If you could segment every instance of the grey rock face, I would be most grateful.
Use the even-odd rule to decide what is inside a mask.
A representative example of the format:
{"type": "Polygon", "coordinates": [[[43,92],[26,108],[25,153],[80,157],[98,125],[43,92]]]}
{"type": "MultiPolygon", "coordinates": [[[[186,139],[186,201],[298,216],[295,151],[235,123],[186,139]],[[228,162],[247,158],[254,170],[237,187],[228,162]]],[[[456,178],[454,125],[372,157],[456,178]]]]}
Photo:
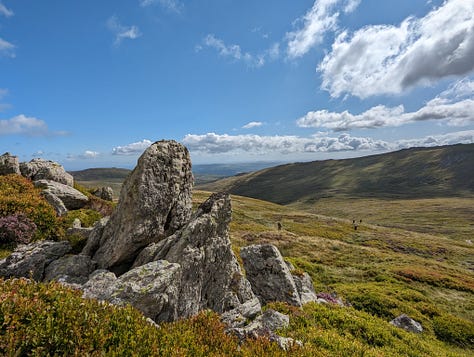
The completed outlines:
{"type": "Polygon", "coordinates": [[[100,220],[94,224],[93,228],[89,235],[87,242],[81,253],[81,254],[86,255],[92,257],[95,253],[98,248],[99,248],[100,240],[106,225],[109,220],[109,217],[105,217],[100,220]]]}
{"type": "Polygon", "coordinates": [[[49,204],[53,207],[55,211],[58,216],[62,216],[66,214],[68,210],[61,199],[50,191],[46,190],[42,192],[43,196],[49,204]]]}
{"type": "Polygon", "coordinates": [[[7,152],[0,156],[0,175],[16,174],[21,175],[18,158],[17,157],[10,154],[10,153],[7,152]]]}
{"type": "Polygon", "coordinates": [[[71,245],[67,242],[40,241],[31,244],[18,246],[12,254],[6,258],[0,261],[0,275],[6,278],[17,277],[30,277],[38,281],[43,279],[45,268],[53,261],[58,259],[71,251],[71,245]]]}
{"type": "Polygon", "coordinates": [[[201,310],[208,309],[221,313],[234,309],[255,298],[249,283],[244,277],[231,247],[229,236],[228,227],[231,217],[230,197],[226,194],[212,194],[207,201],[202,204],[188,224],[182,229],[173,235],[144,249],[135,261],[134,266],[139,266],[149,261],[161,259],[180,264],[182,268],[182,276],[178,312],[180,317],[186,317],[194,315],[201,310]]]}
{"type": "Polygon", "coordinates": [[[279,251],[274,245],[267,244],[261,245],[254,245],[241,248],[241,255],[247,275],[247,279],[249,280],[253,290],[263,304],[273,301],[282,301],[297,306],[301,306],[301,301],[293,278],[287,265],[284,261],[279,251]]]}
{"type": "Polygon", "coordinates": [[[93,257],[102,268],[110,268],[115,271],[122,272],[130,266],[140,250],[153,242],[157,242],[172,234],[180,228],[189,220],[192,210],[192,192],[193,178],[191,170],[191,163],[188,150],[180,144],[174,141],[161,141],[153,144],[145,151],[139,159],[136,167],[125,182],[122,188],[118,205],[104,231],[101,239],[99,248],[93,257]]]}
{"type": "Polygon", "coordinates": [[[314,302],[318,300],[311,278],[308,273],[305,272],[303,275],[292,274],[293,279],[295,283],[299,296],[300,296],[301,304],[305,304],[309,302],[314,302]]]}
{"type": "Polygon", "coordinates": [[[390,324],[403,329],[407,331],[415,333],[419,333],[423,332],[423,330],[422,325],[418,322],[412,319],[408,316],[405,314],[403,314],[390,321],[390,324]]]}
{"type": "Polygon", "coordinates": [[[93,191],[92,194],[95,195],[95,196],[107,201],[113,201],[113,190],[111,187],[105,186],[107,187],[101,187],[93,191]]]}
{"type": "Polygon", "coordinates": [[[89,201],[88,197],[83,194],[79,191],[67,185],[50,180],[42,179],[34,182],[35,187],[41,188],[46,196],[50,194],[54,195],[60,199],[63,203],[66,208],[70,210],[79,209],[85,206],[89,201]]]}
{"type": "Polygon", "coordinates": [[[32,160],[29,162],[25,162],[20,164],[20,170],[22,175],[27,178],[33,181],[42,180],[42,179],[54,181],[68,186],[73,187],[74,181],[73,176],[68,173],[64,170],[63,166],[56,162],[38,158],[32,160]]]}
{"type": "Polygon", "coordinates": [[[87,298],[92,298],[109,301],[114,304],[123,305],[128,303],[138,309],[146,316],[157,322],[166,321],[173,321],[178,318],[177,309],[179,298],[179,286],[181,279],[181,267],[177,264],[173,264],[166,261],[155,261],[131,270],[117,279],[113,273],[105,271],[100,271],[92,275],[90,280],[83,287],[84,291],[83,296],[87,298]]]}
{"type": "Polygon", "coordinates": [[[52,262],[45,268],[44,281],[56,280],[72,284],[83,284],[88,281],[90,274],[96,269],[96,264],[90,257],[83,255],[72,255],[68,256],[64,256],[52,262]]]}

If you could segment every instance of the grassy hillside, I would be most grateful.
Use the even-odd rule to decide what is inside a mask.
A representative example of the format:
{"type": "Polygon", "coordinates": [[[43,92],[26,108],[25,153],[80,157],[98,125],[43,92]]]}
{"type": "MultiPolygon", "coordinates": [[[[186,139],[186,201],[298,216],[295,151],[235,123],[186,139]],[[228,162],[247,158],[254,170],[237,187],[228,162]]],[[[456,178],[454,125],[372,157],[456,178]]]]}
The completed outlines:
{"type": "MultiPolygon", "coordinates": [[[[274,302],[271,307],[290,315],[290,326],[280,334],[303,341],[304,346],[285,353],[266,340],[251,340],[240,346],[236,339],[227,335],[215,314],[206,312],[194,318],[163,325],[157,330],[131,308],[119,308],[91,301],[81,301],[79,293],[67,289],[57,284],[33,284],[18,280],[0,281],[0,355],[56,354],[61,355],[131,355],[132,351],[138,355],[183,356],[428,356],[472,356],[474,352],[474,284],[473,267],[474,247],[466,242],[457,242],[443,235],[433,235],[371,225],[363,223],[356,232],[350,220],[334,218],[301,211],[293,208],[244,197],[232,196],[233,218],[231,225],[231,241],[237,254],[241,246],[268,242],[277,245],[286,259],[298,269],[308,271],[312,278],[317,292],[335,293],[352,307],[342,307],[309,303],[300,309],[274,302]],[[388,321],[404,312],[421,323],[425,330],[420,336],[392,327],[388,321]],[[282,222],[283,230],[277,231],[277,222],[282,222]]],[[[198,191],[193,194],[196,205],[206,199],[210,193],[198,191]]]]}
{"type": "Polygon", "coordinates": [[[474,144],[459,145],[430,148],[413,148],[391,153],[352,159],[318,161],[283,165],[202,185],[197,188],[212,191],[224,190],[237,195],[251,197],[282,204],[288,204],[297,202],[311,204],[322,198],[333,197],[375,198],[420,198],[474,195],[474,144]]]}

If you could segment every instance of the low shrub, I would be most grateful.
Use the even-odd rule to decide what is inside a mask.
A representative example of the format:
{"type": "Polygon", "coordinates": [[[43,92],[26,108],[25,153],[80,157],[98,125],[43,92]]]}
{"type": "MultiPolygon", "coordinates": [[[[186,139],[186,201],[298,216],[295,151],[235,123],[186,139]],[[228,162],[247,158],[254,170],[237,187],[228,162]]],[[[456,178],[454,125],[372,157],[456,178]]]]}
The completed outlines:
{"type": "Polygon", "coordinates": [[[20,244],[28,244],[32,239],[37,229],[36,224],[23,214],[15,214],[3,217],[0,217],[0,244],[9,244],[13,243],[20,244]]]}
{"type": "Polygon", "coordinates": [[[463,348],[467,348],[474,349],[474,323],[449,314],[441,314],[443,315],[433,317],[433,326],[435,334],[439,339],[463,348]]]}
{"type": "Polygon", "coordinates": [[[15,174],[0,176],[0,217],[3,217],[20,214],[24,215],[36,225],[37,229],[32,240],[49,239],[57,239],[64,236],[64,232],[56,214],[52,206],[42,197],[40,189],[35,188],[33,184],[27,179],[15,174]]]}
{"type": "Polygon", "coordinates": [[[64,229],[71,227],[73,223],[76,218],[80,220],[82,227],[92,227],[94,224],[96,222],[102,218],[102,215],[98,212],[94,210],[90,209],[80,209],[78,210],[68,211],[66,215],[60,218],[64,229]]]}

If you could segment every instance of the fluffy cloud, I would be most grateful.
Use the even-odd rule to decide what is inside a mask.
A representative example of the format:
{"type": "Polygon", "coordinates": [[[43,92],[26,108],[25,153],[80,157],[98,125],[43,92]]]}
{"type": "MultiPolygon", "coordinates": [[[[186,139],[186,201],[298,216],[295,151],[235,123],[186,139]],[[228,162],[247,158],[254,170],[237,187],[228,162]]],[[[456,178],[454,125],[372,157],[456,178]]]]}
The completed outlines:
{"type": "Polygon", "coordinates": [[[101,154],[98,152],[90,150],[86,150],[81,156],[81,158],[88,159],[90,159],[98,157],[101,154]]]}
{"type": "Polygon", "coordinates": [[[430,120],[440,120],[451,126],[464,126],[474,123],[474,82],[466,79],[455,83],[449,88],[438,96],[427,103],[420,109],[414,112],[406,112],[402,104],[396,107],[387,107],[383,105],[378,105],[360,114],[353,114],[347,111],[341,112],[330,112],[326,110],[312,111],[297,120],[297,125],[301,127],[325,128],[337,131],[344,131],[352,129],[385,127],[390,126],[398,126],[409,123],[430,120]]]}
{"type": "Polygon", "coordinates": [[[226,44],[223,40],[218,38],[213,34],[208,34],[203,40],[201,45],[196,46],[196,50],[199,51],[203,49],[203,46],[215,49],[220,56],[230,58],[236,61],[242,61],[250,67],[258,68],[264,65],[267,60],[276,60],[279,56],[279,43],[274,43],[271,47],[259,54],[252,54],[248,52],[243,52],[238,44],[226,44]]]}
{"type": "Polygon", "coordinates": [[[256,127],[262,126],[264,124],[261,122],[257,122],[253,121],[248,123],[245,125],[241,127],[244,129],[250,129],[256,127]]]}
{"type": "Polygon", "coordinates": [[[156,4],[158,4],[169,11],[177,13],[181,12],[184,6],[180,1],[176,0],[140,0],[140,5],[144,7],[156,4]]]}
{"type": "Polygon", "coordinates": [[[10,17],[14,15],[13,11],[7,8],[0,2],[0,15],[2,15],[6,17],[10,17]]]}
{"type": "Polygon", "coordinates": [[[107,26],[110,31],[114,33],[115,37],[114,44],[117,46],[121,44],[122,40],[127,39],[135,39],[141,36],[138,26],[124,26],[119,22],[118,18],[114,15],[107,20],[107,26]]]}
{"type": "Polygon", "coordinates": [[[326,133],[319,133],[307,138],[291,136],[228,135],[226,134],[220,135],[213,133],[202,135],[187,134],[182,142],[193,152],[207,154],[246,153],[261,155],[266,155],[270,153],[289,154],[327,152],[372,152],[389,151],[412,147],[449,145],[459,143],[474,143],[474,130],[434,135],[421,138],[389,142],[368,137],[356,137],[346,133],[336,136],[330,136],[326,133]]]}
{"type": "Polygon", "coordinates": [[[329,31],[333,31],[337,29],[337,24],[340,13],[337,11],[338,5],[343,5],[344,12],[351,12],[355,10],[359,4],[361,0],[316,0],[310,10],[301,18],[297,19],[296,23],[302,24],[301,28],[295,31],[287,33],[286,38],[288,40],[287,55],[290,59],[298,58],[306,54],[309,50],[322,42],[325,33],[329,31]]]}
{"type": "Polygon", "coordinates": [[[118,146],[114,148],[113,147],[112,154],[115,155],[138,155],[142,154],[145,149],[149,147],[152,143],[150,140],[144,139],[144,140],[125,145],[126,146],[118,146]]]}
{"type": "Polygon", "coordinates": [[[340,33],[332,46],[331,52],[327,54],[318,67],[323,79],[322,88],[329,91],[332,97],[337,97],[347,93],[362,98],[383,94],[397,94],[412,86],[430,84],[442,78],[465,75],[474,70],[474,1],[448,0],[441,6],[420,19],[409,17],[398,26],[386,25],[367,26],[350,35],[347,31],[340,33]]]}
{"type": "Polygon", "coordinates": [[[14,135],[41,136],[48,135],[49,133],[48,127],[44,121],[33,117],[27,117],[22,114],[7,120],[0,120],[0,135],[14,135]]]}
{"type": "Polygon", "coordinates": [[[311,152],[330,152],[360,150],[383,150],[389,148],[388,144],[384,142],[367,138],[353,137],[347,134],[343,134],[337,137],[332,137],[316,135],[310,138],[305,138],[294,136],[270,136],[248,135],[237,135],[233,136],[225,134],[221,135],[213,133],[208,133],[204,135],[199,135],[187,134],[183,140],[183,144],[187,146],[190,150],[203,153],[218,154],[233,152],[239,152],[254,153],[263,155],[268,153],[277,152],[284,154],[311,152]]]}

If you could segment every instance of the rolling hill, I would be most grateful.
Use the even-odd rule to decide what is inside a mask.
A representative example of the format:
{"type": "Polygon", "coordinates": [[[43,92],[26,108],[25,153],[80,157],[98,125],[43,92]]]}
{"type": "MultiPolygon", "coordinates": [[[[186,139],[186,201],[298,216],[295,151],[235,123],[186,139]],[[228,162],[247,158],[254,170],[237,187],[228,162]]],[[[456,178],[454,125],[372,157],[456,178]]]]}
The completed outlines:
{"type": "Polygon", "coordinates": [[[224,190],[233,194],[250,197],[281,204],[305,203],[310,204],[327,197],[378,198],[398,199],[472,196],[474,192],[474,144],[460,144],[430,148],[412,148],[390,153],[350,159],[307,162],[282,165],[247,174],[227,178],[198,186],[199,189],[214,191],[224,190]]]}

